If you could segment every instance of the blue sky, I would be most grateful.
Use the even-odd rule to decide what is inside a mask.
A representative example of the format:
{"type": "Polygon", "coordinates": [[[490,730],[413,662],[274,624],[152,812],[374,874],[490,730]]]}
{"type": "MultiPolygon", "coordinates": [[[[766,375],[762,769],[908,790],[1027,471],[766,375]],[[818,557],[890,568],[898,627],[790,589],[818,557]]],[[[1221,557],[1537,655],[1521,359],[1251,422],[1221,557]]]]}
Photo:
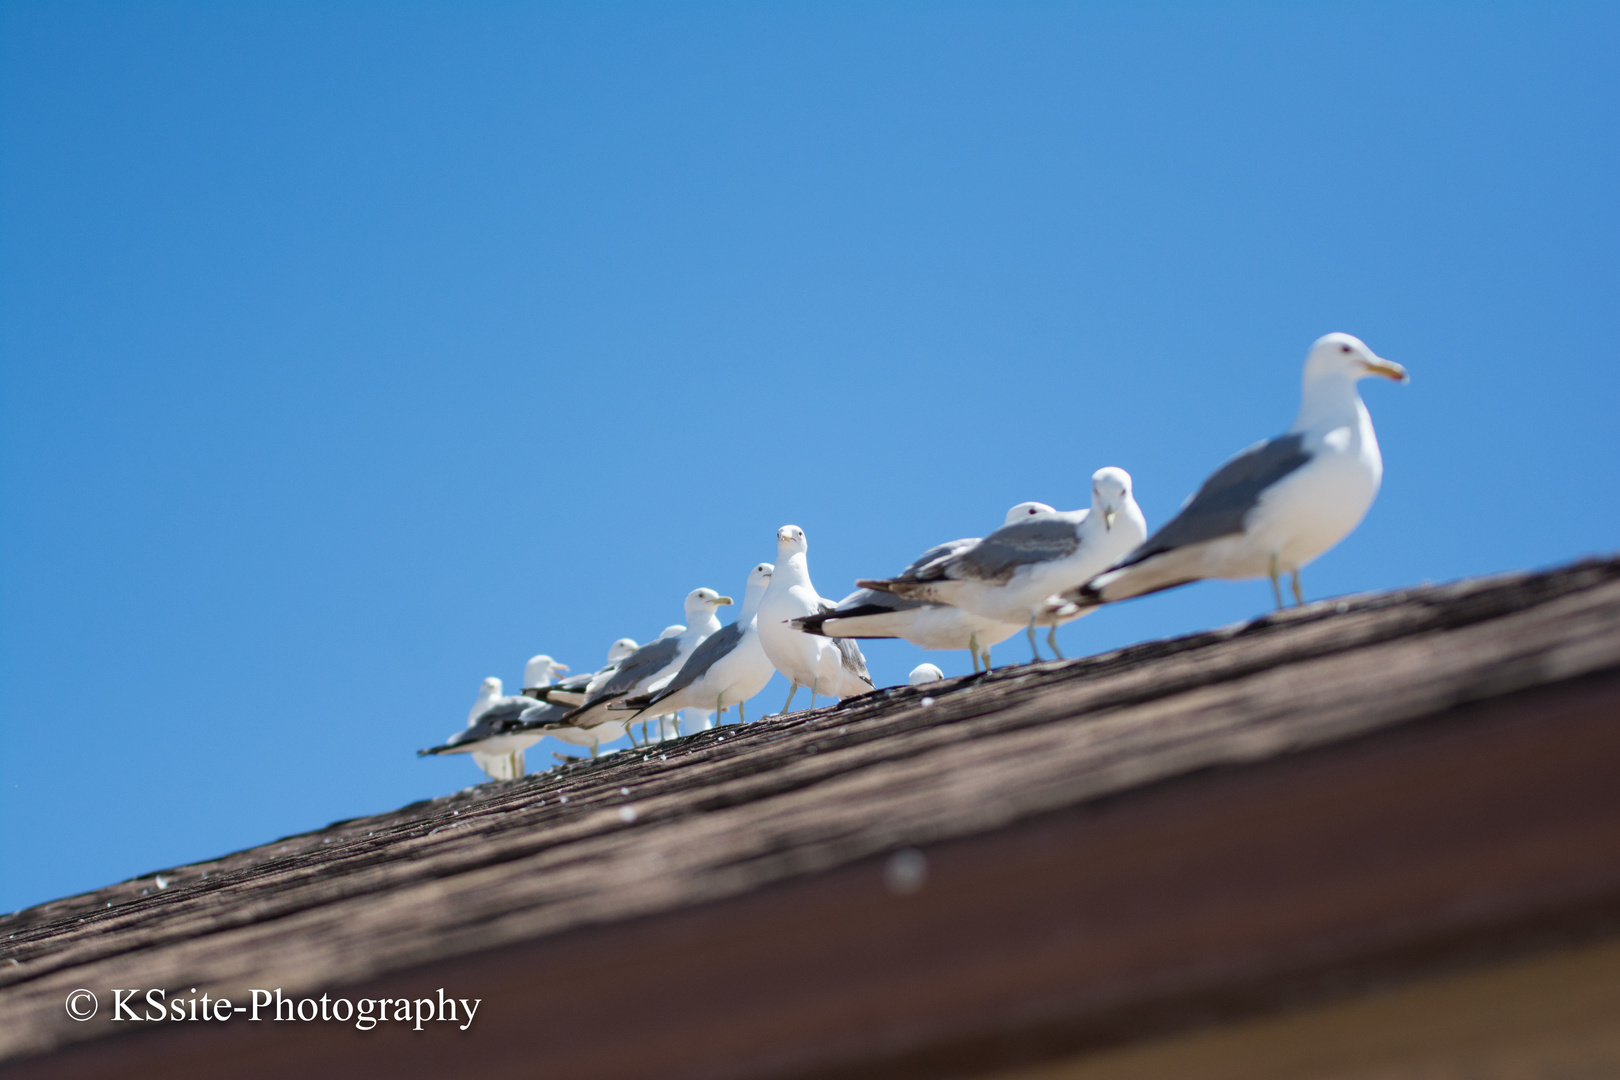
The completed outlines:
{"type": "MultiPolygon", "coordinates": [[[[806,528],[816,585],[834,598],[943,539],[984,533],[1021,499],[1080,507],[1097,466],[1126,467],[1153,526],[1224,457],[1291,420],[1305,348],[1322,332],[1345,329],[1412,371],[1411,386],[1365,386],[1387,461],[1384,491],[1362,528],[1304,574],[1311,597],[1562,562],[1616,547],[1620,532],[1615,349],[1620,12],[1614,5],[489,4],[6,4],[0,17],[0,911],[463,787],[479,778],[470,762],[413,757],[460,726],[482,676],[515,682],[533,652],[593,668],[616,636],[654,637],[699,584],[736,594],[782,523],[806,528]]],[[[1268,585],[1211,583],[1110,608],[1061,631],[1070,655],[1248,618],[1268,607],[1268,585]]],[[[885,642],[867,650],[879,684],[898,682],[923,653],[885,642]]],[[[755,711],[781,705],[778,679],[755,711]]]]}

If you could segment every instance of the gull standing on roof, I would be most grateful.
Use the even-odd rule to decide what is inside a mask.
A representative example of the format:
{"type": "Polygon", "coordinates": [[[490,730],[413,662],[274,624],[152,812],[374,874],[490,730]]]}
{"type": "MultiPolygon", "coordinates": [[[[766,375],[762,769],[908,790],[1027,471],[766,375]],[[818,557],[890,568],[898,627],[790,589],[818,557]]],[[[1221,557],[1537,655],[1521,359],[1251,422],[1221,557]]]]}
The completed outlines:
{"type": "Polygon", "coordinates": [[[1278,609],[1283,606],[1280,577],[1289,573],[1295,602],[1304,603],[1298,571],[1340,541],[1361,523],[1381,484],[1382,460],[1370,416],[1356,388],[1359,379],[1375,375],[1405,384],[1409,379],[1403,366],[1377,356],[1357,337],[1333,332],[1314,342],[1305,361],[1301,409],[1287,433],[1248,447],[1212,474],[1174,517],[1124,559],[1054,600],[1050,609],[1065,616],[1101,604],[1147,594],[1205,578],[1239,579],[1269,577],[1278,609]]]}
{"type": "Polygon", "coordinates": [[[633,639],[622,638],[615,641],[610,647],[605,665],[597,671],[571,676],[554,684],[525,687],[524,694],[540,701],[573,707],[583,704],[593,684],[599,686],[606,682],[624,659],[636,651],[639,646],[633,639]]]}
{"type": "Polygon", "coordinates": [[[576,727],[591,728],[611,719],[609,707],[621,698],[658,690],[677,673],[696,647],[721,627],[716,613],[718,607],[732,604],[732,599],[707,588],[698,588],[687,595],[684,609],[689,623],[684,627],[670,627],[655,641],[637,650],[624,660],[611,678],[591,692],[584,703],[570,712],[566,719],[576,727]]]}
{"type": "Polygon", "coordinates": [[[874,687],[859,647],[849,638],[830,638],[808,634],[790,624],[795,619],[831,610],[836,605],[816,594],[807,567],[807,541],[803,530],[793,524],[778,529],[778,559],[756,616],[760,642],[772,665],[790,681],[790,693],[782,711],[786,712],[799,686],[811,689],[813,709],[817,693],[839,698],[867,692],[874,687]]]}
{"type": "Polygon", "coordinates": [[[771,563],[760,563],[749,574],[737,620],[708,637],[692,652],[673,679],[658,691],[624,699],[621,705],[641,710],[629,718],[632,722],[650,710],[665,713],[681,709],[712,710],[719,714],[735,704],[741,722],[746,722],[743,704],[761,691],[775,671],[761,644],[757,623],[757,612],[775,571],[771,563]]]}
{"type": "Polygon", "coordinates": [[[523,751],[542,737],[542,733],[520,730],[521,715],[536,703],[533,699],[523,696],[504,696],[502,681],[494,676],[484,679],[470,712],[466,729],[450,737],[444,744],[417,752],[421,756],[471,752],[474,762],[492,779],[515,779],[523,776],[525,770],[523,751]]]}
{"type": "Polygon", "coordinates": [[[553,686],[536,688],[528,696],[538,699],[541,703],[523,713],[520,719],[524,730],[535,730],[569,744],[587,747],[593,759],[597,756],[601,745],[616,741],[627,734],[626,724],[612,720],[585,730],[566,723],[563,718],[574,708],[583,703],[591,689],[605,684],[618,669],[622,662],[639,648],[633,639],[622,638],[615,641],[608,651],[606,664],[595,672],[572,676],[553,686]]]}
{"type": "MultiPolygon", "coordinates": [[[[1025,628],[1024,622],[1004,622],[980,616],[952,605],[904,598],[891,593],[862,588],[845,597],[832,611],[795,619],[792,625],[811,634],[858,639],[900,638],[928,650],[969,650],[975,671],[990,666],[990,649],[1025,628]]],[[[951,541],[930,549],[904,569],[898,577],[916,574],[924,567],[962,553],[981,542],[980,537],[951,541]]],[[[1058,513],[1050,505],[1026,501],[1007,511],[1005,525],[1058,513]]]]}
{"type": "Polygon", "coordinates": [[[1048,625],[1048,646],[1061,658],[1055,637],[1056,627],[1074,615],[1058,616],[1046,610],[1049,596],[1083,583],[1139,544],[1146,535],[1145,520],[1132,494],[1131,476],[1122,469],[1107,466],[1092,475],[1092,499],[1090,509],[1033,516],[1002,527],[968,549],[886,580],[860,580],[857,585],[911,599],[955,605],[981,617],[1026,626],[1034,659],[1041,660],[1035,638],[1035,625],[1048,625]]]}

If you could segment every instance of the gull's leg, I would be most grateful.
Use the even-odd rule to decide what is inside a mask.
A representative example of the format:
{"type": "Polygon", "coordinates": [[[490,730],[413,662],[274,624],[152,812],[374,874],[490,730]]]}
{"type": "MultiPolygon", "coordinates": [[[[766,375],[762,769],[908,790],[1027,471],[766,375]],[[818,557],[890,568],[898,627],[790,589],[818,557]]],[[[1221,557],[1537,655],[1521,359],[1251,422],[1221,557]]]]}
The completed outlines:
{"type": "Polygon", "coordinates": [[[796,693],[798,686],[796,681],[790,680],[790,692],[786,702],[781,711],[782,714],[786,714],[796,693]]]}
{"type": "Polygon", "coordinates": [[[1292,573],[1291,578],[1292,592],[1297,606],[1304,606],[1305,602],[1303,598],[1299,570],[1297,567],[1292,573]]]}
{"type": "Polygon", "coordinates": [[[737,706],[739,713],[739,724],[746,724],[746,718],[745,714],[744,703],[739,703],[737,706]]]}
{"type": "Polygon", "coordinates": [[[991,649],[987,647],[982,650],[983,670],[987,673],[991,668],[991,649]]]}
{"type": "Polygon", "coordinates": [[[1027,635],[1032,650],[1033,658],[1033,662],[1037,662],[1041,660],[1038,650],[1035,634],[1035,617],[1032,615],[1027,628],[1027,635]]]}
{"type": "Polygon", "coordinates": [[[816,705],[817,689],[819,685],[819,675],[813,682],[811,689],[812,698],[811,699],[811,709],[815,709],[816,705]]]}
{"type": "Polygon", "coordinates": [[[970,635],[969,647],[973,665],[974,672],[977,673],[980,669],[979,658],[980,649],[976,631],[970,635]]]}
{"type": "Polygon", "coordinates": [[[594,760],[598,757],[599,749],[596,744],[592,744],[589,748],[590,757],[594,760]]]}
{"type": "Polygon", "coordinates": [[[1269,563],[1269,576],[1274,595],[1276,607],[1280,612],[1283,608],[1283,602],[1280,588],[1278,559],[1276,554],[1272,554],[1269,563]]]}
{"type": "Polygon", "coordinates": [[[677,737],[681,737],[683,733],[681,725],[680,713],[670,714],[670,715],[677,737]]]}
{"type": "Polygon", "coordinates": [[[1058,659],[1065,659],[1057,644],[1055,635],[1058,626],[1054,623],[1049,629],[1047,638],[1050,649],[1058,659]]]}
{"type": "Polygon", "coordinates": [[[513,752],[512,757],[514,778],[523,778],[526,774],[526,764],[523,750],[518,750],[513,752]]]}
{"type": "Polygon", "coordinates": [[[724,722],[723,692],[717,695],[716,704],[716,708],[715,727],[723,726],[724,722]]]}

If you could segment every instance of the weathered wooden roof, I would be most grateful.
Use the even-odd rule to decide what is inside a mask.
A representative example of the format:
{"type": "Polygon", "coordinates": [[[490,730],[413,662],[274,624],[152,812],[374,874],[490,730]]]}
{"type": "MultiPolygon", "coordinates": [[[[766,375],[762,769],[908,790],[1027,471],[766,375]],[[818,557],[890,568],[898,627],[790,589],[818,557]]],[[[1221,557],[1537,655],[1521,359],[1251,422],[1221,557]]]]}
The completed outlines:
{"type": "Polygon", "coordinates": [[[971,1075],[1321,992],[1323,987],[1609,925],[1620,910],[1620,560],[1323,602],[1212,632],[876,694],[454,794],[0,917],[0,1054],[26,1075],[220,1071],[269,1076],[313,1059],[436,1076],[476,1059],[481,1074],[585,1077],[971,1075]],[[439,987],[488,1002],[471,1033],[357,1033],[342,1025],[71,1023],[62,1003],[73,988],[200,987],[245,1001],[245,987],[352,994],[439,987]],[[894,880],[898,849],[919,849],[927,879],[894,880]]]}

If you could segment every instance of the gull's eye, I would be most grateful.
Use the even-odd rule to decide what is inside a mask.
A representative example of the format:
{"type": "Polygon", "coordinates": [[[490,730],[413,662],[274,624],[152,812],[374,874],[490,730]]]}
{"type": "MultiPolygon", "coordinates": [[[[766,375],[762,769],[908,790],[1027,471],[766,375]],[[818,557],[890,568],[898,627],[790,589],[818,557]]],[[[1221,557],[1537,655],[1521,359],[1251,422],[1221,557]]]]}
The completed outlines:
{"type": "Polygon", "coordinates": [[[1352,349],[1347,345],[1341,345],[1341,352],[1347,354],[1351,353],[1352,349]]]}

